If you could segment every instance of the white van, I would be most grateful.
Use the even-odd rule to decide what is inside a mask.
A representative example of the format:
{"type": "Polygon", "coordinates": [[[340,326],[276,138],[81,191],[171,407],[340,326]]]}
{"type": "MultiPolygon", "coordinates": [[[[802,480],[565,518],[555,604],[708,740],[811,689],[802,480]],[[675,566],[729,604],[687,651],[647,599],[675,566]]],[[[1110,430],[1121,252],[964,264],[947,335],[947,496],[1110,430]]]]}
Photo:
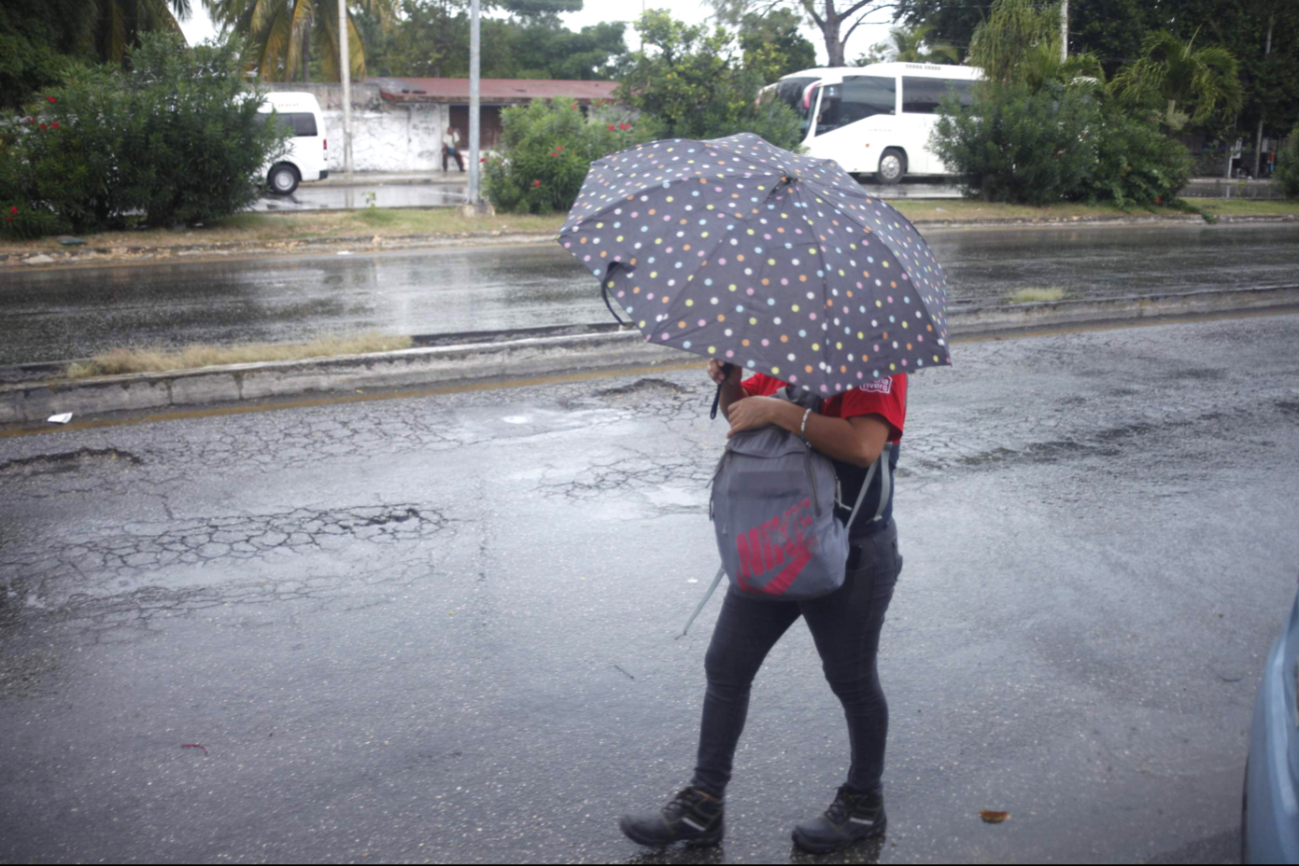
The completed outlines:
{"type": "Polygon", "coordinates": [[[846,171],[853,174],[874,174],[881,184],[897,184],[907,175],[949,175],[948,169],[928,147],[942,97],[951,90],[967,105],[971,104],[973,84],[983,78],[982,72],[974,67],[915,63],[881,63],[868,66],[812,69],[788,75],[764,90],[794,108],[802,118],[803,142],[810,156],[835,160],[846,171]]]}
{"type": "Polygon", "coordinates": [[[267,167],[267,181],[270,191],[277,195],[291,195],[300,183],[321,180],[328,178],[327,143],[322,112],[315,95],[303,92],[270,92],[265,95],[265,101],[258,112],[269,117],[273,114],[277,121],[289,127],[294,135],[287,141],[287,150],[280,159],[267,167]]]}

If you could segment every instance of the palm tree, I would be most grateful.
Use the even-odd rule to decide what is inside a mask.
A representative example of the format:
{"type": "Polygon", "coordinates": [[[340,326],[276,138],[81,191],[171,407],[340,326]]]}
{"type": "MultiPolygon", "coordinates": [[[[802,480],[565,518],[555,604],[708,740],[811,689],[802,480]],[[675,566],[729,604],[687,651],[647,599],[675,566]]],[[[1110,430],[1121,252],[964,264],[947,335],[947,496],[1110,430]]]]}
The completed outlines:
{"type": "Polygon", "coordinates": [[[898,27],[891,30],[889,52],[894,62],[957,64],[960,60],[959,49],[945,42],[930,44],[930,35],[935,28],[933,24],[922,24],[912,29],[898,27]]]}
{"type": "Polygon", "coordinates": [[[983,70],[988,80],[996,84],[1011,84],[1023,80],[1024,66],[1030,57],[1040,55],[1040,59],[1033,61],[1040,65],[1052,51],[1058,59],[1061,53],[1058,10],[1053,8],[1042,9],[1032,0],[994,0],[989,17],[977,26],[971,40],[969,62],[983,70]]]}
{"type": "MultiPolygon", "coordinates": [[[[339,64],[339,1],[358,7],[384,23],[394,20],[396,0],[202,0],[216,23],[243,36],[248,42],[248,68],[265,81],[308,80],[308,60],[313,57],[318,61],[324,80],[335,81],[342,79],[339,64]]],[[[366,58],[361,34],[349,11],[347,23],[351,72],[354,78],[363,79],[366,74],[366,58]]]]}
{"type": "Polygon", "coordinates": [[[1163,120],[1171,129],[1179,129],[1188,121],[1198,124],[1207,121],[1219,110],[1234,114],[1242,108],[1243,100],[1238,61],[1228,50],[1213,46],[1195,49],[1194,43],[1199,31],[1186,42],[1163,30],[1147,36],[1141,57],[1115,75],[1113,87],[1125,101],[1140,103],[1158,100],[1167,104],[1163,120]],[[1194,111],[1187,113],[1177,111],[1179,106],[1194,105],[1194,111]]]}
{"type": "Polygon", "coordinates": [[[95,0],[84,7],[85,20],[83,50],[101,62],[123,65],[129,49],[139,44],[139,38],[142,33],[160,30],[182,33],[177,18],[187,18],[191,12],[191,0],[95,0]]]}

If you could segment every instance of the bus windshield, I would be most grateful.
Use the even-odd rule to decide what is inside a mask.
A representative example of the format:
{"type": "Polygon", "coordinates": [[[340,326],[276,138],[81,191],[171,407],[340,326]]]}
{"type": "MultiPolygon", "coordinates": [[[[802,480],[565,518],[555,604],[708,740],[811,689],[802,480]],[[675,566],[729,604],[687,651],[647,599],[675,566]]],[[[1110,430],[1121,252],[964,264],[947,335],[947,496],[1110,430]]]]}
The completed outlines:
{"type": "Polygon", "coordinates": [[[818,83],[821,79],[808,77],[781,80],[775,87],[776,98],[788,105],[799,115],[801,133],[805,138],[809,130],[816,101],[816,95],[814,91],[811,95],[810,104],[805,104],[804,96],[810,86],[818,83]]]}

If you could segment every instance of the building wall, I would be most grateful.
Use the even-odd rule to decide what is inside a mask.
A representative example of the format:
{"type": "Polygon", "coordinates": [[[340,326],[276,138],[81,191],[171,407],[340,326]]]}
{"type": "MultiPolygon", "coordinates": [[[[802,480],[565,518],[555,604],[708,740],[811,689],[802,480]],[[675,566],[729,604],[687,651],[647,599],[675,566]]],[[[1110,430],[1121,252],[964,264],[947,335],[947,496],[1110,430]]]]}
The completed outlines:
{"type": "MultiPolygon", "coordinates": [[[[352,113],[353,139],[353,161],[355,170],[379,172],[425,172],[441,170],[441,139],[449,119],[448,107],[440,105],[419,105],[389,106],[385,105],[376,109],[354,109],[352,113]]],[[[338,108],[323,111],[329,142],[329,162],[331,171],[341,171],[343,167],[343,111],[338,108]]]]}

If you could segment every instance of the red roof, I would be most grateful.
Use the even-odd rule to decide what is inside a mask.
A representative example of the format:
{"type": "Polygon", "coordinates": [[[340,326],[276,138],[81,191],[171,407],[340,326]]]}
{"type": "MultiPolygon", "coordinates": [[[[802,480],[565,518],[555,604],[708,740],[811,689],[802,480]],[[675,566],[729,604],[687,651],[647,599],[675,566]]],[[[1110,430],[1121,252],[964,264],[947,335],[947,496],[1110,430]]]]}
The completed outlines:
{"type": "MultiPolygon", "coordinates": [[[[619,83],[606,81],[506,79],[480,79],[480,100],[484,103],[521,103],[536,99],[571,98],[580,103],[611,99],[619,83]]],[[[383,99],[393,102],[442,103],[467,103],[469,99],[469,80],[450,78],[378,78],[378,82],[383,99]]]]}

